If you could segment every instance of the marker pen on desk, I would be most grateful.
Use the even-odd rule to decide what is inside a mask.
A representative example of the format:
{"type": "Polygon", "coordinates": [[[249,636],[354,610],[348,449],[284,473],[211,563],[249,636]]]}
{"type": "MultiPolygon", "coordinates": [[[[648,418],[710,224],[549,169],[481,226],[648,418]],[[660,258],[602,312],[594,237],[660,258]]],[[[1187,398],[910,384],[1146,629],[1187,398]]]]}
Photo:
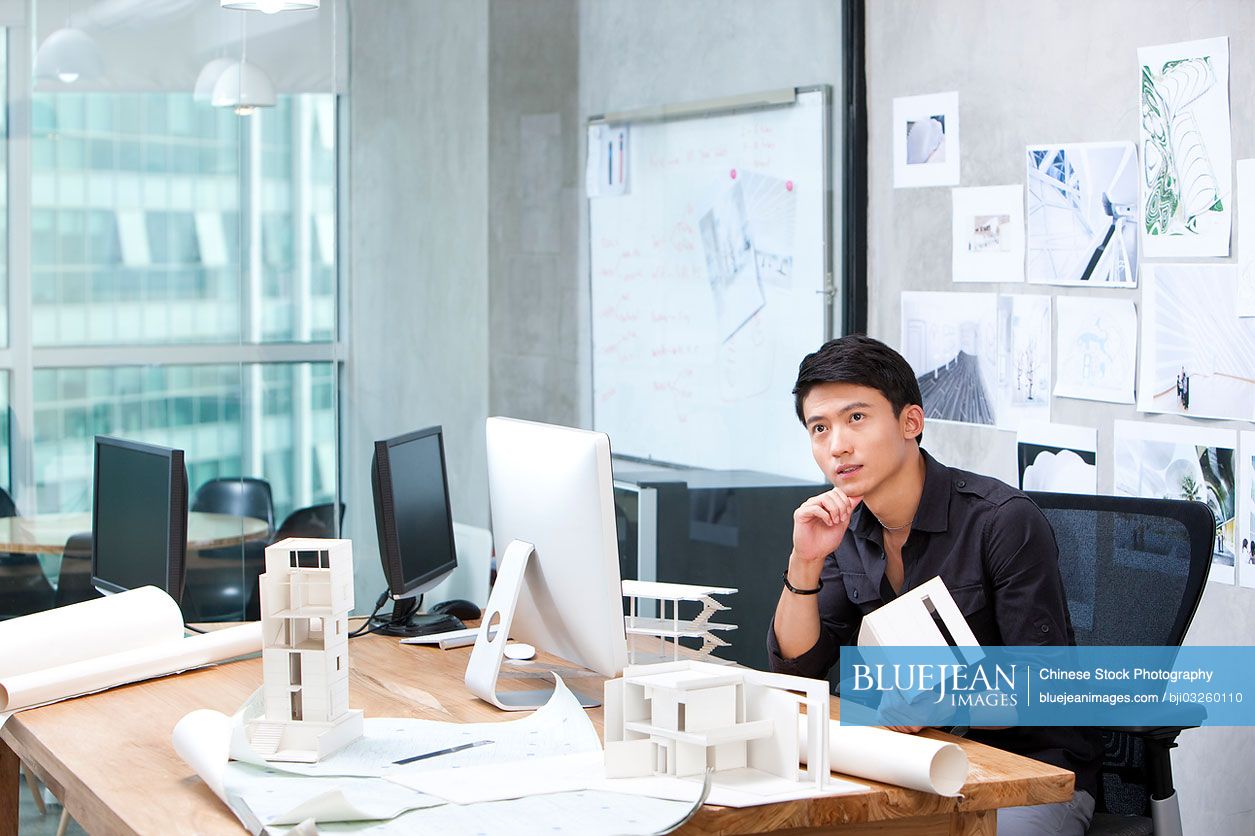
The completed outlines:
{"type": "Polygon", "coordinates": [[[481,740],[463,744],[394,761],[392,765],[404,765],[418,761],[445,755],[493,743],[495,741],[487,740],[481,740]]]}

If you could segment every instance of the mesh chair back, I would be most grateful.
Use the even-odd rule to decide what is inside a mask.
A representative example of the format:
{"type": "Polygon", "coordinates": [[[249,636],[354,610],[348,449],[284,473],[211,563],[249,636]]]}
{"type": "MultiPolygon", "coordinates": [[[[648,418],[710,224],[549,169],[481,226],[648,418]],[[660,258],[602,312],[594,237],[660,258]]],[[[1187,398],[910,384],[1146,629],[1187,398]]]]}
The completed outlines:
{"type": "Polygon", "coordinates": [[[1196,608],[1211,564],[1216,535],[1214,517],[1206,504],[1192,501],[1044,493],[1028,493],[1045,514],[1055,533],[1069,612],[1078,645],[1180,645],[1196,608]]]}
{"type": "Polygon", "coordinates": [[[198,487],[190,511],[244,516],[265,520],[270,531],[274,531],[274,514],[271,487],[265,480],[248,477],[225,477],[211,480],[198,487]]]}

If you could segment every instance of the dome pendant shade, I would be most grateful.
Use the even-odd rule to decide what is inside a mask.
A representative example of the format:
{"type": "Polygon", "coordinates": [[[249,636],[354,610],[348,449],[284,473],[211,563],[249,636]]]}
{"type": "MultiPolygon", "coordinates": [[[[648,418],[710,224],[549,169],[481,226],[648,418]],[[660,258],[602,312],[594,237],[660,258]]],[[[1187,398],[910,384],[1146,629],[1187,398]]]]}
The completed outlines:
{"type": "Polygon", "coordinates": [[[320,0],[220,0],[220,7],[224,9],[247,11],[260,11],[267,14],[272,14],[283,11],[293,11],[314,10],[320,8],[320,0]]]}
{"type": "Polygon", "coordinates": [[[200,72],[194,85],[193,98],[196,103],[210,104],[216,83],[226,69],[237,62],[228,58],[217,58],[207,63],[200,72]]]}
{"type": "Polygon", "coordinates": [[[96,42],[82,29],[67,27],[52,32],[37,49],[35,60],[35,76],[40,79],[57,79],[67,84],[83,79],[99,79],[104,75],[102,55],[96,42]]]}
{"type": "Polygon", "coordinates": [[[250,115],[257,107],[274,107],[276,100],[274,85],[266,73],[254,64],[242,60],[230,64],[221,74],[214,85],[211,102],[213,106],[233,108],[238,115],[250,115]]]}

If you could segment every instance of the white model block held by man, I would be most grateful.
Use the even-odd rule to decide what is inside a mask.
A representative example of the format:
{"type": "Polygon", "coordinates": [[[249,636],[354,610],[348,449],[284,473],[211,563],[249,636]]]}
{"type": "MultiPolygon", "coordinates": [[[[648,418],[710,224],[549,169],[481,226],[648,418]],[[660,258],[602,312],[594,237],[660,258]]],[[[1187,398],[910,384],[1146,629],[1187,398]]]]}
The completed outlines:
{"type": "Polygon", "coordinates": [[[353,606],[353,575],[351,541],[343,539],[288,539],[266,548],[266,571],[260,578],[263,641],[264,715],[247,723],[248,737],[253,749],[268,761],[317,762],[362,736],[364,712],[348,708],[348,615],[353,606]]]}

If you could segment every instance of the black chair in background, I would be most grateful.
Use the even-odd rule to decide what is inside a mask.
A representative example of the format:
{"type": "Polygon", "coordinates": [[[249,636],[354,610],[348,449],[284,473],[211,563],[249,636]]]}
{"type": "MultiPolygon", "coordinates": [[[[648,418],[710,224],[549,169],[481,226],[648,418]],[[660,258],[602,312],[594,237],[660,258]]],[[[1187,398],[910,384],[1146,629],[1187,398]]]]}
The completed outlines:
{"type": "MultiPolygon", "coordinates": [[[[45,574],[37,555],[21,553],[0,553],[0,620],[26,615],[51,608],[54,600],[54,589],[45,574]]],[[[7,491],[0,489],[0,517],[17,517],[15,504],[7,491]]]]}
{"type": "MultiPolygon", "coordinates": [[[[1216,521],[1207,505],[1192,501],[1029,492],[1053,527],[1059,549],[1060,567],[1077,644],[1081,646],[1180,646],[1196,610],[1212,563],[1216,521]]],[[[1199,717],[1194,713],[1192,725],[1103,729],[1105,758],[1096,815],[1089,834],[1126,835],[1180,832],[1180,815],[1172,776],[1170,752],[1180,732],[1197,724],[1199,717]]],[[[1197,710],[1183,706],[1183,716],[1197,710]]]]}
{"type": "Polygon", "coordinates": [[[271,540],[273,544],[289,537],[308,538],[334,538],[338,536],[339,525],[343,520],[346,505],[342,502],[338,504],[338,521],[336,515],[336,503],[325,503],[302,508],[294,511],[286,517],[271,540]]]}
{"type": "Polygon", "coordinates": [[[260,616],[256,590],[259,576],[264,572],[264,551],[274,530],[274,514],[271,487],[265,480],[248,477],[222,477],[205,482],[195,492],[189,511],[255,518],[267,521],[267,530],[263,537],[240,544],[189,552],[184,592],[182,602],[185,618],[189,621],[214,621],[257,620],[260,616]]]}
{"type": "Polygon", "coordinates": [[[59,607],[82,602],[102,597],[92,584],[91,577],[92,535],[90,531],[74,534],[68,539],[64,548],[55,599],[55,606],[59,607]]]}

